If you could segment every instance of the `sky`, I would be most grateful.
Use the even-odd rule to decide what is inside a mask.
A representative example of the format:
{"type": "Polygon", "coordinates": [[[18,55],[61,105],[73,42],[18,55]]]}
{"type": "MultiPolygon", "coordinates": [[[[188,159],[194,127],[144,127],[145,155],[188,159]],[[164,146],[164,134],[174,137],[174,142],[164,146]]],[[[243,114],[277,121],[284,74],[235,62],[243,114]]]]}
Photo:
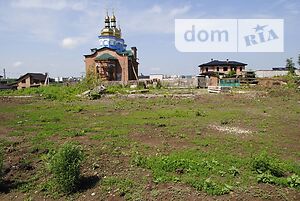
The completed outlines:
{"type": "Polygon", "coordinates": [[[104,25],[104,18],[107,9],[111,15],[113,9],[121,27],[123,36],[128,47],[136,46],[138,50],[139,64],[139,73],[147,74],[190,75],[199,74],[198,64],[209,62],[211,58],[221,60],[231,59],[248,64],[248,69],[270,69],[274,67],[285,66],[285,59],[293,57],[296,64],[300,48],[299,34],[300,30],[300,0],[253,0],[249,1],[233,0],[153,0],[149,1],[143,0],[32,0],[0,0],[0,76],[5,68],[8,77],[17,78],[21,75],[28,72],[48,72],[51,77],[66,76],[81,76],[85,73],[84,55],[90,53],[90,49],[98,47],[98,36],[104,25]],[[174,31],[175,19],[224,19],[247,19],[258,18],[275,19],[279,18],[285,20],[285,51],[281,53],[188,53],[179,52],[175,46],[175,35],[174,31]]]}

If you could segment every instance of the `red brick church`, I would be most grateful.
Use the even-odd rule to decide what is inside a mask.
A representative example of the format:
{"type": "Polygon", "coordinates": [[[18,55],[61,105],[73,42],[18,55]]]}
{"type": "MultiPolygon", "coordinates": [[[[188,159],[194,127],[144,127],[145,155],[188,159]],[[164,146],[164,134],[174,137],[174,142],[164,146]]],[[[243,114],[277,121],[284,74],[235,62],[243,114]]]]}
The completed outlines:
{"type": "Polygon", "coordinates": [[[127,45],[126,45],[121,33],[121,28],[116,26],[116,18],[114,14],[109,18],[108,13],[105,18],[105,27],[101,31],[100,36],[98,36],[100,45],[96,48],[91,49],[91,53],[83,56],[85,57],[86,75],[88,76],[92,74],[96,75],[104,81],[121,81],[122,83],[126,83],[131,80],[138,80],[138,75],[137,48],[133,47],[129,50],[126,49],[127,45]]]}

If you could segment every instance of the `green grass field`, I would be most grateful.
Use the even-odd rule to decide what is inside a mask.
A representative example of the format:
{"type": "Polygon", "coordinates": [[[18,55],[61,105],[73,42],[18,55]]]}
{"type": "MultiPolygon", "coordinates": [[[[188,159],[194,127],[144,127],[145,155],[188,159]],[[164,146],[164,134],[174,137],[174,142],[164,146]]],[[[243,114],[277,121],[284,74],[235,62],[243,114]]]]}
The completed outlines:
{"type": "Polygon", "coordinates": [[[0,195],[1,201],[17,195],[18,199],[36,200],[46,197],[50,199],[65,197],[72,199],[123,200],[158,200],[217,199],[243,199],[300,200],[300,93],[280,88],[267,91],[245,91],[245,93],[217,94],[200,93],[191,97],[172,97],[172,91],[163,91],[164,97],[153,97],[149,98],[118,96],[104,97],[99,100],[61,99],[45,99],[41,97],[29,98],[0,98],[0,143],[4,150],[4,172],[2,184],[3,191],[0,195]],[[80,191],[67,196],[55,191],[47,165],[47,161],[52,152],[56,150],[66,141],[74,141],[82,146],[86,156],[81,169],[83,178],[80,191]]]}

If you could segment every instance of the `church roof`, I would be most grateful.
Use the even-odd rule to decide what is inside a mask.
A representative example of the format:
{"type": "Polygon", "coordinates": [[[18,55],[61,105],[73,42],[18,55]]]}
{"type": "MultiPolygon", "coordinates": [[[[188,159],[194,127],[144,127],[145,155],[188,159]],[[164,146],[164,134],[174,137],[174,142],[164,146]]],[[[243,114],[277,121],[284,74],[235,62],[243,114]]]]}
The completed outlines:
{"type": "MultiPolygon", "coordinates": [[[[89,54],[83,56],[87,57],[91,56],[95,54],[97,53],[95,52],[98,52],[102,50],[111,50],[115,52],[120,55],[124,56],[124,55],[129,57],[133,56],[133,54],[131,50],[127,50],[120,52],[117,51],[108,47],[104,47],[99,49],[95,48],[91,49],[91,52],[93,53],[89,54]]],[[[109,53],[104,53],[107,54],[109,53]]]]}
{"type": "Polygon", "coordinates": [[[101,55],[96,57],[95,60],[115,60],[117,59],[113,56],[107,53],[105,53],[101,55]]]}

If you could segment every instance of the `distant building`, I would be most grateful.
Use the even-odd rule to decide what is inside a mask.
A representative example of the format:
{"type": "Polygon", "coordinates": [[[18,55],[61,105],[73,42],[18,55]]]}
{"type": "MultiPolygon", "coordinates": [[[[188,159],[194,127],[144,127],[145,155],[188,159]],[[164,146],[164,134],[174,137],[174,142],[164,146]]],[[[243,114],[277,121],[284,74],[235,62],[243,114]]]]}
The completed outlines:
{"type": "Polygon", "coordinates": [[[164,76],[163,74],[150,74],[150,80],[155,80],[153,79],[159,80],[163,80],[164,76]]]}
{"type": "MultiPolygon", "coordinates": [[[[288,71],[290,70],[286,67],[275,67],[271,69],[274,71],[288,71]]],[[[298,69],[294,67],[294,70],[298,69]]]]}
{"type": "Polygon", "coordinates": [[[127,46],[121,34],[121,29],[116,27],[116,18],[114,14],[110,18],[107,13],[107,15],[105,18],[105,26],[102,30],[100,36],[98,36],[100,44],[99,48],[90,49],[92,54],[84,55],[85,59],[86,75],[94,74],[100,78],[104,81],[122,81],[124,84],[131,80],[138,80],[138,75],[137,48],[133,47],[129,50],[126,49],[127,46]]]}
{"type": "Polygon", "coordinates": [[[16,89],[12,86],[6,85],[7,84],[0,83],[0,90],[5,90],[16,89]]]}
{"type": "Polygon", "coordinates": [[[64,78],[62,77],[57,77],[53,79],[56,81],[54,82],[63,83],[64,82],[64,78]]]}
{"type": "MultiPolygon", "coordinates": [[[[255,73],[257,78],[269,78],[279,76],[286,76],[288,74],[289,70],[285,67],[274,67],[276,68],[272,68],[272,70],[256,70],[255,73]]],[[[294,68],[296,75],[300,75],[300,70],[299,70],[295,68],[294,68]]]]}
{"type": "Polygon", "coordinates": [[[47,84],[46,79],[48,78],[47,74],[37,73],[28,73],[20,77],[17,81],[16,86],[17,84],[17,89],[20,89],[34,87],[39,87],[43,85],[47,84]]]}
{"type": "Polygon", "coordinates": [[[150,76],[149,75],[145,75],[141,74],[142,75],[138,76],[138,79],[141,81],[146,80],[150,80],[150,76]]]}
{"type": "Polygon", "coordinates": [[[227,74],[231,71],[235,71],[236,73],[236,75],[241,75],[245,69],[245,68],[247,64],[235,61],[231,61],[227,60],[225,61],[213,60],[213,58],[210,62],[199,65],[200,69],[200,74],[208,74],[214,72],[214,73],[227,74]]]}

